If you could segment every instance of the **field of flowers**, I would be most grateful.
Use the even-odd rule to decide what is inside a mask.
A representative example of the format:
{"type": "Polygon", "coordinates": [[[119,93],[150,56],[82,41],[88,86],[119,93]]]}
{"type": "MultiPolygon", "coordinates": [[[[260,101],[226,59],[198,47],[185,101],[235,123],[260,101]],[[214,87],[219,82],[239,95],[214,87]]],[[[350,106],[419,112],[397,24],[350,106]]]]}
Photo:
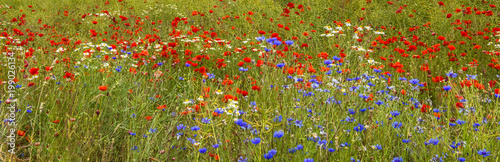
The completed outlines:
{"type": "Polygon", "coordinates": [[[34,1],[13,0],[0,2],[0,84],[3,88],[0,94],[1,123],[0,160],[45,161],[330,161],[500,161],[500,13],[498,1],[432,0],[423,1],[327,0],[288,1],[266,0],[146,0],[34,1]]]}

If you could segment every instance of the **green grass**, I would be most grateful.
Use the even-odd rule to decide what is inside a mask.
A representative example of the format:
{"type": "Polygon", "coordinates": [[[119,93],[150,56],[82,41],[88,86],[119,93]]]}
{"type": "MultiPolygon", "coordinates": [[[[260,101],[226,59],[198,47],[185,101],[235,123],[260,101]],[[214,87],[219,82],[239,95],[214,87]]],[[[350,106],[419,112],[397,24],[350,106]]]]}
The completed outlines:
{"type": "MultiPolygon", "coordinates": [[[[363,161],[388,161],[400,156],[406,161],[428,161],[437,155],[445,161],[456,161],[460,156],[470,161],[499,161],[499,99],[493,95],[499,87],[498,70],[487,65],[500,55],[486,55],[483,51],[499,51],[494,42],[500,37],[484,31],[499,27],[498,7],[490,7],[495,1],[487,3],[471,1],[443,1],[444,6],[440,6],[437,1],[394,1],[392,6],[385,1],[289,1],[295,5],[287,17],[281,15],[289,2],[269,0],[229,1],[188,0],[184,1],[108,1],[76,1],[66,0],[50,2],[13,0],[0,3],[0,29],[15,39],[28,40],[30,32],[44,33],[43,38],[36,35],[23,48],[34,48],[33,57],[25,57],[26,51],[15,51],[16,58],[17,96],[16,129],[26,134],[16,137],[16,155],[5,152],[9,147],[6,142],[2,142],[1,159],[63,161],[216,161],[215,154],[222,161],[236,161],[242,156],[251,161],[267,161],[264,157],[270,149],[277,149],[274,161],[302,161],[308,157],[318,161],[346,161],[352,158],[363,161]],[[301,90],[315,94],[306,98],[295,86],[284,69],[276,68],[277,63],[286,63],[286,68],[305,64],[304,76],[290,75],[309,81],[313,75],[322,78],[323,82],[318,88],[331,90],[324,93],[309,87],[301,90]],[[259,57],[264,45],[268,48],[283,51],[284,45],[273,48],[264,41],[260,44],[254,44],[259,31],[265,31],[267,39],[275,31],[283,41],[294,39],[294,44],[282,56],[271,51],[268,58],[259,57]],[[188,43],[171,39],[173,28],[171,24],[175,17],[183,18],[175,29],[190,39],[203,35],[229,41],[228,46],[211,43],[209,49],[204,41],[188,43]],[[146,46],[155,47],[160,39],[164,44],[176,42],[177,59],[170,53],[163,58],[161,49],[147,49],[149,55],[140,57],[151,62],[138,67],[131,66],[142,60],[130,58],[136,53],[140,53],[146,46]],[[224,97],[229,94],[238,98],[237,108],[247,114],[236,116],[226,112],[217,116],[212,115],[215,109],[233,106],[224,97]],[[316,55],[322,52],[328,53],[328,59],[345,54],[343,64],[330,67],[332,75],[320,70],[325,60],[316,55]],[[342,21],[345,36],[321,37],[325,32],[325,26],[338,27],[334,22],[342,21]],[[390,84],[373,71],[368,60],[392,75],[390,84]],[[476,81],[485,88],[461,86],[467,75],[477,75],[476,81]],[[426,82],[425,90],[412,90],[413,85],[405,81],[399,81],[400,77],[426,82]],[[82,43],[117,45],[118,55],[112,53],[104,46],[99,53],[96,48],[82,43]],[[416,51],[404,51],[409,57],[403,57],[394,48],[408,49],[401,36],[417,47],[416,51]],[[353,39],[355,26],[371,26],[374,31],[360,30],[362,42],[353,39]],[[475,108],[475,113],[461,113],[455,104],[461,101],[455,96],[463,96],[465,109],[475,108]],[[127,49],[129,55],[120,53],[122,41],[138,43],[137,47],[127,49]],[[432,77],[445,76],[451,70],[459,75],[442,82],[433,82],[432,77]],[[365,59],[366,52],[355,51],[350,47],[359,46],[368,49],[375,40],[377,44],[365,59]],[[246,56],[254,60],[241,67],[250,67],[247,72],[240,71],[238,65],[246,56]],[[451,52],[437,36],[443,36],[457,48],[451,52]],[[376,78],[366,81],[345,81],[366,74],[376,78]],[[440,51],[424,55],[422,51],[440,43],[440,51]],[[216,77],[210,78],[194,70],[202,66],[216,77]],[[241,119],[252,127],[252,131],[243,129],[234,122],[241,119]],[[328,140],[327,149],[320,149],[313,140],[328,140]],[[449,126],[451,118],[467,121],[464,125],[449,126]],[[378,40],[378,36],[385,41],[394,36],[398,41],[385,45],[378,40]],[[107,10],[111,16],[81,16],[90,13],[101,13],[107,10]],[[405,72],[400,73],[390,64],[400,62],[405,72]],[[481,11],[491,10],[494,15],[475,14],[474,7],[481,11]],[[472,8],[472,14],[456,13],[456,9],[472,8]],[[458,27],[470,32],[472,40],[462,36],[458,27]],[[476,152],[484,148],[492,154],[484,158],[476,152]],[[462,21],[471,20],[470,27],[463,24],[452,25],[456,19],[462,21]],[[283,138],[273,138],[274,131],[285,130],[283,138]],[[464,141],[465,145],[453,150],[449,144],[464,141]],[[200,96],[206,105],[193,110],[200,96]],[[91,57],[83,56],[83,50],[95,49],[91,57]],[[52,45],[63,38],[71,40],[68,44],[52,45]],[[185,67],[187,60],[198,63],[198,67],[185,67]],[[186,35],[194,26],[202,30],[192,35],[186,35]],[[404,124],[399,130],[390,126],[396,121],[404,124]],[[371,102],[357,96],[374,94],[371,102]],[[449,61],[448,52],[456,54],[457,61],[449,61]],[[353,129],[360,123],[367,129],[359,132],[353,129]],[[437,145],[423,143],[436,138],[440,140],[437,145]],[[303,150],[288,152],[299,144],[303,145],[303,150]],[[432,109],[440,110],[441,118],[437,120],[432,109]],[[263,141],[256,145],[249,140],[258,137],[263,141]],[[33,68],[39,68],[39,74],[31,75],[29,71],[33,68]],[[293,126],[296,119],[304,122],[302,127],[293,126]],[[225,67],[217,68],[219,59],[224,59],[225,67]],[[349,68],[350,73],[339,74],[335,71],[349,68]],[[20,29],[25,35],[14,35],[13,29],[20,29]],[[450,92],[440,90],[446,85],[453,86],[450,92]],[[424,113],[419,109],[425,104],[431,107],[424,113]],[[316,73],[307,72],[309,64],[313,65],[316,73]],[[238,92],[239,88],[250,93],[245,97],[238,92]],[[421,66],[426,63],[431,71],[422,71],[421,66]],[[203,118],[212,119],[210,124],[200,123],[203,118]],[[265,61],[263,66],[255,67],[257,60],[265,61]],[[341,81],[338,85],[328,85],[334,79],[341,81]],[[368,81],[374,84],[369,90],[364,87],[368,81]],[[381,90],[389,90],[388,95],[376,94],[381,90]],[[421,103],[414,110],[413,98],[421,103]],[[347,117],[355,118],[354,122],[341,121],[347,117]],[[192,57],[185,55],[187,49],[193,50],[192,57]],[[17,25],[24,14],[25,25],[17,25]],[[68,50],[63,53],[54,52],[61,47],[68,50]],[[348,89],[353,86],[360,87],[355,93],[348,89]],[[200,131],[190,131],[193,126],[200,126],[200,131]],[[327,104],[333,100],[340,100],[341,104],[327,104]],[[371,147],[378,144],[383,147],[380,151],[371,147]],[[73,74],[73,78],[64,78],[66,72],[73,74]],[[488,82],[496,80],[497,85],[490,87],[488,82]],[[107,85],[108,90],[102,91],[97,87],[107,85]],[[98,33],[96,37],[91,37],[90,29],[98,33]],[[391,111],[398,111],[400,116],[391,116],[391,111]],[[186,126],[185,130],[178,130],[179,123],[186,126]],[[195,139],[198,144],[191,144],[187,138],[195,139]],[[198,151],[201,147],[209,150],[203,154],[198,151]],[[373,103],[378,100],[385,101],[380,106],[373,103]],[[193,111],[185,115],[180,114],[187,111],[190,106],[193,111]],[[372,34],[376,30],[381,31],[386,35],[372,34]],[[287,26],[289,30],[278,27],[278,23],[287,26]],[[304,12],[297,9],[299,4],[304,6],[304,12]],[[259,86],[261,91],[252,90],[252,86],[259,86]],[[273,121],[281,114],[282,122],[273,121]],[[481,124],[475,132],[473,123],[481,124]],[[197,62],[191,58],[203,55],[197,62]],[[232,86],[224,83],[228,80],[233,80],[232,86]],[[149,38],[155,38],[155,43],[148,43],[149,38]],[[402,139],[411,139],[410,143],[403,143],[402,139]],[[469,66],[476,59],[478,66],[469,66]],[[353,26],[344,25],[348,19],[353,26]],[[474,44],[480,45],[481,49],[474,49],[474,44]],[[349,109],[355,110],[356,114],[349,114],[349,109]],[[120,15],[129,18],[122,22],[120,15]],[[128,58],[111,59],[122,55],[128,58]],[[184,104],[187,99],[196,103],[184,104]],[[337,150],[330,154],[328,147],[337,150]],[[482,30],[484,35],[473,35],[482,30]],[[83,45],[74,45],[79,39],[83,45]],[[229,50],[232,56],[223,56],[229,50]],[[211,88],[206,97],[205,88],[211,88]],[[415,128],[424,128],[422,134],[415,128]],[[52,70],[46,71],[47,66],[53,66],[52,70]],[[237,52],[236,48],[242,48],[244,52],[237,52]],[[156,107],[166,105],[162,111],[156,107]],[[14,17],[19,21],[10,24],[14,17]],[[396,14],[400,6],[405,8],[396,14]],[[193,11],[201,12],[193,17],[193,11]],[[164,65],[154,68],[158,62],[164,65]],[[215,94],[220,89],[223,95],[215,94]],[[408,30],[418,26],[414,32],[408,30]],[[419,54],[422,58],[411,58],[419,54]],[[130,72],[134,67],[137,73],[130,72]],[[341,146],[347,142],[349,147],[341,146]]],[[[2,117],[7,118],[8,83],[1,83],[5,91],[0,94],[2,117]]],[[[7,39],[0,39],[1,54],[16,47],[7,39]]],[[[0,66],[1,81],[8,81],[8,66],[0,66]]],[[[2,125],[2,141],[6,141],[10,127],[6,121],[2,125]]],[[[2,54],[0,65],[7,65],[7,57],[2,54]]]]}

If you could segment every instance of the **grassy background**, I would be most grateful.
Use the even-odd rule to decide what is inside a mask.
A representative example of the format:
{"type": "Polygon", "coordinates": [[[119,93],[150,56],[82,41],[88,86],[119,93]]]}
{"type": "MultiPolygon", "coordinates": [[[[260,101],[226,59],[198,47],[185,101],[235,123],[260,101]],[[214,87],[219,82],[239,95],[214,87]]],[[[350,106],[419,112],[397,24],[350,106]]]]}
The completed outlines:
{"type": "MultiPolygon", "coordinates": [[[[22,87],[17,90],[20,100],[17,118],[18,129],[26,131],[26,135],[18,138],[17,159],[63,161],[76,159],[95,161],[169,161],[175,159],[182,161],[206,161],[215,159],[196,150],[205,146],[210,153],[219,155],[223,161],[235,161],[240,155],[256,161],[264,160],[262,155],[272,148],[278,150],[275,160],[279,161],[312,158],[318,161],[348,160],[352,157],[365,161],[384,161],[400,156],[409,161],[427,161],[437,154],[441,157],[446,153],[449,158],[467,157],[471,159],[483,159],[476,152],[480,149],[486,149],[492,152],[491,161],[498,161],[498,107],[498,99],[488,104],[478,102],[493,93],[493,89],[486,86],[488,81],[495,80],[498,70],[485,66],[498,56],[483,55],[482,50],[494,50],[493,46],[487,46],[489,41],[476,36],[472,41],[460,36],[460,32],[452,29],[462,25],[449,25],[457,19],[473,21],[468,31],[477,32],[486,28],[499,27],[498,9],[476,1],[443,1],[444,6],[439,6],[437,1],[394,1],[393,6],[384,1],[304,1],[277,1],[271,0],[229,1],[188,0],[184,1],[111,1],[106,6],[104,1],[78,1],[66,0],[50,2],[13,0],[0,2],[13,8],[1,8],[2,28],[10,34],[14,27],[46,34],[29,43],[27,47],[47,49],[34,52],[35,58],[19,59],[19,68],[27,71],[18,74],[22,87]],[[361,42],[352,41],[353,32],[346,32],[347,37],[331,38],[318,37],[325,31],[322,26],[336,27],[334,21],[344,22],[348,19],[356,26],[370,26],[386,33],[386,39],[400,34],[410,39],[414,34],[430,46],[442,42],[435,38],[440,35],[450,40],[465,41],[466,45],[456,45],[458,53],[465,52],[469,55],[460,58],[459,64],[451,63],[446,58],[446,47],[441,46],[442,50],[436,59],[417,59],[396,57],[405,67],[406,73],[398,74],[384,62],[385,70],[395,75],[393,79],[397,91],[409,88],[401,82],[396,81],[398,77],[417,78],[429,84],[429,92],[410,92],[408,96],[397,95],[407,102],[413,97],[428,104],[427,100],[432,100],[433,108],[446,110],[443,119],[435,120],[432,114],[421,114],[398,102],[389,102],[389,106],[367,112],[353,115],[358,122],[344,124],[338,121],[346,118],[348,109],[358,109],[374,105],[357,98],[357,94],[344,95],[340,92],[324,93],[297,101],[303,95],[293,90],[278,91],[266,87],[287,85],[292,82],[281,79],[286,76],[278,69],[266,66],[259,71],[251,70],[247,73],[241,73],[236,65],[243,57],[250,57],[257,60],[257,53],[233,54],[227,67],[220,70],[213,70],[216,62],[208,61],[203,63],[216,78],[202,83],[202,76],[179,65],[171,66],[171,59],[158,59],[167,63],[159,68],[164,74],[157,83],[155,76],[139,74],[143,72],[154,73],[150,65],[139,67],[137,75],[131,75],[128,70],[131,60],[109,61],[110,67],[101,67],[102,58],[82,60],[79,68],[74,68],[74,63],[82,58],[81,51],[60,54],[49,51],[60,47],[51,45],[50,40],[60,41],[64,37],[70,39],[72,43],[77,41],[99,43],[106,37],[108,44],[117,44],[109,38],[115,31],[118,38],[124,40],[143,38],[148,34],[155,34],[167,42],[172,31],[170,24],[174,17],[188,17],[188,24],[179,23],[177,30],[189,31],[191,25],[203,27],[201,31],[216,32],[221,39],[233,41],[232,47],[248,46],[235,38],[254,39],[260,30],[278,32],[283,39],[298,37],[297,44],[308,43],[310,48],[295,48],[296,52],[315,56],[320,52],[327,52],[332,56],[354,45],[367,45],[375,39],[376,35],[361,42]],[[230,116],[212,117],[213,109],[227,105],[214,93],[206,100],[209,104],[200,112],[187,115],[178,115],[186,109],[182,102],[203,96],[203,88],[210,87],[212,91],[223,90],[224,94],[236,94],[236,87],[250,91],[252,85],[246,74],[256,79],[262,88],[261,92],[253,92],[245,99],[239,99],[240,109],[249,113],[243,118],[262,133],[254,135],[239,128],[230,116]],[[443,76],[451,69],[456,72],[473,60],[478,60],[479,67],[473,68],[446,84],[456,84],[466,78],[465,74],[477,74],[479,82],[488,88],[482,90],[456,87],[447,95],[438,90],[445,83],[433,83],[428,75],[443,76]],[[307,141],[313,132],[320,133],[316,125],[324,125],[328,140],[333,142],[330,146],[338,151],[332,154],[307,141]],[[290,129],[285,122],[273,122],[276,115],[282,115],[284,121],[289,117],[304,120],[305,126],[277,139],[272,137],[274,131],[290,129]],[[468,107],[476,107],[476,115],[461,115],[453,106],[457,100],[453,95],[463,95],[468,101],[468,107]],[[492,9],[494,16],[455,14],[455,8],[476,7],[483,11],[492,9]],[[103,9],[112,13],[121,29],[113,30],[111,18],[88,16],[82,21],[82,15],[88,13],[100,13],[103,9]],[[280,16],[288,2],[304,5],[304,11],[297,15],[292,11],[289,17],[280,16]],[[447,121],[452,117],[467,120],[467,125],[457,128],[432,129],[441,125],[447,127],[447,121]],[[390,128],[389,112],[395,110],[402,112],[396,120],[405,123],[402,129],[390,128]],[[175,136],[179,123],[190,127],[197,125],[201,127],[201,132],[182,131],[186,134],[179,139],[175,136]],[[347,133],[342,130],[352,129],[358,123],[381,127],[360,132],[347,133]],[[226,74],[232,78],[237,75],[242,76],[231,86],[232,90],[216,81],[223,78],[226,74]],[[460,149],[461,154],[454,154],[448,146],[453,141],[467,141],[467,146],[460,149]],[[342,105],[309,106],[330,97],[343,101],[342,105]],[[478,132],[473,131],[472,124],[479,123],[488,115],[495,117],[478,132]],[[25,14],[26,24],[22,26],[4,24],[25,14]],[[428,138],[441,138],[440,146],[423,146],[428,138]],[[193,146],[184,139],[197,133],[200,146],[193,146]],[[40,67],[40,74],[33,81],[28,71],[32,67],[40,67]],[[257,113],[250,113],[250,101],[255,101],[262,110],[257,113]],[[304,151],[293,154],[287,152],[298,144],[304,145],[304,151]],[[76,74],[74,81],[66,81],[63,77],[66,71],[76,74]],[[109,32],[94,39],[88,35],[91,28],[99,33],[109,32]],[[263,142],[256,146],[244,140],[261,137],[263,142]],[[132,26],[124,26],[118,15],[125,15],[132,26]],[[427,62],[432,72],[422,72],[419,67],[427,62]],[[382,144],[384,149],[380,151],[371,151],[371,145],[382,144]],[[212,124],[203,124],[198,120],[205,117],[212,118],[212,124]],[[414,131],[415,126],[426,127],[425,133],[419,134],[414,131]],[[122,30],[136,31],[139,27],[143,28],[141,33],[130,35],[122,30]],[[136,15],[145,24],[134,27],[136,18],[131,17],[136,15]],[[43,79],[54,74],[58,79],[43,83],[43,79]],[[471,43],[478,43],[484,49],[472,49],[471,43]],[[416,116],[420,116],[428,122],[419,125],[416,116]],[[97,86],[108,85],[108,91],[99,91],[97,86]],[[278,27],[277,23],[290,27],[289,32],[278,27]],[[352,147],[340,148],[342,142],[349,142],[352,147]],[[191,16],[193,11],[202,12],[205,16],[191,16]],[[115,66],[124,66],[123,72],[115,72],[115,66]],[[167,104],[167,110],[158,110],[156,106],[167,104]],[[52,65],[54,70],[46,72],[43,67],[52,65]],[[421,26],[414,32],[407,31],[412,26],[421,26]],[[408,144],[400,143],[403,138],[413,140],[408,144]],[[26,60],[30,66],[23,67],[20,60],[26,60]],[[357,151],[362,146],[368,147],[369,151],[357,151]],[[70,63],[63,63],[62,58],[71,58],[70,63]],[[88,65],[97,69],[85,69],[81,65],[88,65]],[[144,120],[145,116],[154,116],[151,121],[144,120]],[[221,144],[217,150],[211,147],[216,143],[221,144]],[[28,87],[28,82],[35,82],[36,86],[28,87]],[[52,28],[40,29],[45,23],[52,28]],[[450,19],[445,18],[448,13],[454,14],[450,19]],[[311,38],[301,35],[308,31],[311,38]],[[431,23],[430,28],[423,27],[427,22],[431,23]],[[384,127],[374,122],[384,121],[384,127]],[[406,5],[398,15],[397,9],[406,5]],[[252,16],[244,15],[250,11],[254,12],[252,16]],[[156,133],[151,133],[149,129],[157,129],[156,133]],[[138,134],[134,136],[129,135],[129,131],[138,134]],[[152,25],[152,21],[164,23],[152,25]],[[249,16],[253,24],[246,21],[249,16]],[[53,64],[55,59],[62,62],[53,64]],[[232,18],[221,19],[227,15],[232,18]],[[98,24],[91,24],[94,19],[98,24]],[[384,31],[381,26],[389,28],[384,31]]],[[[353,74],[339,76],[345,79],[355,77],[371,69],[359,66],[362,62],[355,61],[361,54],[346,50],[348,64],[343,65],[341,69],[351,69],[353,74]]],[[[369,54],[377,61],[382,61],[377,57],[387,57],[398,54],[391,50],[397,47],[405,48],[403,43],[399,42],[369,54]]],[[[234,50],[219,47],[209,52],[214,60],[221,58],[221,53],[234,50]]],[[[287,57],[272,62],[293,62],[291,51],[287,57]]],[[[322,64],[323,60],[315,58],[302,63],[322,64]]],[[[373,89],[380,90],[387,86],[378,82],[373,89]]],[[[179,46],[178,50],[190,48],[197,52],[200,48],[179,46]]],[[[346,81],[345,88],[359,84],[346,81]]],[[[6,67],[1,67],[1,76],[6,76],[6,67]]],[[[410,56],[421,52],[421,46],[417,52],[409,52],[410,56]]],[[[1,98],[4,102],[7,97],[2,92],[1,98]]],[[[63,48],[74,49],[71,44],[63,48]]],[[[6,144],[2,142],[2,148],[8,148],[6,144]]],[[[27,35],[16,38],[26,39],[27,35]]],[[[7,40],[1,40],[3,46],[7,40]]],[[[4,127],[2,134],[8,130],[4,127]]]]}

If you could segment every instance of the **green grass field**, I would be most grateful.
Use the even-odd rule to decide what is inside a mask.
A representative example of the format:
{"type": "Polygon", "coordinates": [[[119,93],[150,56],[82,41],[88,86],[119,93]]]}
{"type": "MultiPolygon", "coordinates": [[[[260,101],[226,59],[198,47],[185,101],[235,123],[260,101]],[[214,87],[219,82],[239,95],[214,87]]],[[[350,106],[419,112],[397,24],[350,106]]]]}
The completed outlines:
{"type": "Polygon", "coordinates": [[[498,1],[431,0],[421,1],[329,0],[301,1],[252,0],[196,0],[134,1],[130,0],[46,1],[2,0],[0,4],[0,79],[0,110],[3,118],[0,157],[4,161],[326,161],[500,161],[500,14],[498,1]]]}

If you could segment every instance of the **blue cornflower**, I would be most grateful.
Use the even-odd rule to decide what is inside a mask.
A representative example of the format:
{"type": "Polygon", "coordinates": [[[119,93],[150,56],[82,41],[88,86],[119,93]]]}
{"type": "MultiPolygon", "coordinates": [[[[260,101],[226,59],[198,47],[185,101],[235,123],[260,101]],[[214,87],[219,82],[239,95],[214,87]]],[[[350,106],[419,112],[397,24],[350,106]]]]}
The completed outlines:
{"type": "Polygon", "coordinates": [[[268,152],[269,154],[276,155],[277,151],[278,150],[272,149],[269,151],[268,152]]]}
{"type": "Polygon", "coordinates": [[[200,130],[200,127],[198,126],[195,126],[191,127],[192,132],[193,131],[197,131],[200,130]]]}
{"type": "Polygon", "coordinates": [[[345,118],[344,121],[353,122],[355,121],[355,119],[348,116],[347,118],[346,116],[346,120],[345,118]]]}
{"type": "Polygon", "coordinates": [[[187,127],[182,124],[179,124],[177,127],[178,130],[181,130],[186,128],[187,127]]]}
{"type": "Polygon", "coordinates": [[[401,114],[400,113],[399,111],[398,111],[392,111],[389,113],[395,117],[396,117],[401,114]]]}
{"type": "Polygon", "coordinates": [[[303,148],[304,147],[300,144],[299,144],[296,146],[297,150],[302,150],[303,148]]]}
{"type": "Polygon", "coordinates": [[[379,106],[383,104],[384,102],[380,100],[379,100],[374,103],[378,105],[379,105],[379,106]]]}
{"type": "Polygon", "coordinates": [[[294,123],[294,125],[299,127],[300,129],[303,125],[304,127],[303,123],[304,122],[300,120],[296,120],[294,123]]]}
{"type": "Polygon", "coordinates": [[[456,122],[457,124],[462,125],[466,123],[466,121],[458,119],[456,122]]]}
{"type": "Polygon", "coordinates": [[[324,64],[327,65],[329,65],[333,63],[333,61],[329,60],[324,60],[324,64]]]}
{"type": "Polygon", "coordinates": [[[357,86],[353,86],[348,89],[351,91],[355,91],[355,93],[358,88],[357,86]]]}
{"type": "Polygon", "coordinates": [[[418,84],[419,82],[419,80],[417,79],[411,79],[409,82],[412,84],[418,84]]]}
{"type": "Polygon", "coordinates": [[[278,68],[282,68],[286,65],[284,63],[280,63],[276,65],[278,68]]]}
{"type": "Polygon", "coordinates": [[[375,149],[379,150],[383,149],[382,148],[380,144],[376,144],[374,147],[375,149]]]}
{"type": "Polygon", "coordinates": [[[470,80],[477,79],[477,75],[470,75],[466,74],[468,80],[470,80]]]}
{"type": "Polygon", "coordinates": [[[285,41],[285,44],[289,45],[289,46],[294,44],[294,41],[290,40],[286,40],[288,41],[285,41]]]}
{"type": "Polygon", "coordinates": [[[268,159],[268,160],[273,158],[273,155],[268,153],[266,154],[265,154],[262,156],[266,159],[268,159]]]}
{"type": "Polygon", "coordinates": [[[284,133],[284,132],[280,130],[281,131],[278,131],[274,132],[274,133],[273,137],[278,138],[279,138],[283,137],[284,133]]]}
{"type": "Polygon", "coordinates": [[[200,121],[205,124],[210,124],[211,119],[205,118],[204,118],[200,121]]]}
{"type": "Polygon", "coordinates": [[[353,109],[348,109],[349,114],[355,114],[355,110],[353,109]]]}
{"type": "Polygon", "coordinates": [[[278,39],[274,38],[270,38],[265,40],[267,41],[266,42],[270,44],[271,45],[273,45],[274,41],[278,39]]]}
{"type": "Polygon", "coordinates": [[[445,86],[444,85],[443,90],[447,91],[451,90],[451,86],[445,86]]]}
{"type": "Polygon", "coordinates": [[[248,71],[248,68],[246,68],[241,67],[240,66],[239,71],[245,72],[248,71]]]}
{"type": "Polygon", "coordinates": [[[200,151],[199,152],[203,154],[208,150],[206,148],[202,148],[198,150],[200,151]]]}
{"type": "Polygon", "coordinates": [[[217,108],[213,111],[216,112],[218,114],[223,114],[224,112],[222,108],[217,108]]]}
{"type": "Polygon", "coordinates": [[[486,157],[490,155],[490,151],[486,151],[486,149],[482,149],[484,150],[480,150],[479,149],[478,154],[484,156],[482,157],[486,157]]]}
{"type": "Polygon", "coordinates": [[[450,72],[446,74],[448,77],[454,78],[458,76],[458,74],[451,72],[450,72]]]}
{"type": "Polygon", "coordinates": [[[439,140],[437,139],[430,139],[427,144],[427,142],[426,141],[426,145],[429,144],[437,145],[439,142],[439,140]]]}
{"type": "Polygon", "coordinates": [[[280,116],[277,116],[272,120],[276,122],[281,122],[282,120],[282,115],[278,115],[280,116]]]}
{"type": "Polygon", "coordinates": [[[354,130],[358,132],[361,132],[365,129],[363,125],[362,124],[358,124],[355,128],[354,126],[354,130]]]}
{"type": "Polygon", "coordinates": [[[303,160],[305,161],[303,162],[313,162],[315,161],[311,158],[307,158],[303,160]]]}
{"type": "Polygon", "coordinates": [[[253,139],[252,138],[251,142],[256,145],[260,143],[261,139],[257,137],[253,139]]]}
{"type": "Polygon", "coordinates": [[[390,162],[403,162],[403,158],[401,157],[396,157],[390,162]]]}
{"type": "Polygon", "coordinates": [[[277,46],[278,46],[282,44],[282,42],[278,40],[276,40],[272,43],[277,46]]]}
{"type": "Polygon", "coordinates": [[[459,157],[457,160],[461,162],[467,161],[466,160],[466,159],[462,157],[459,157]]]}
{"type": "Polygon", "coordinates": [[[332,153],[336,151],[335,149],[331,148],[329,148],[328,151],[332,153]]]}
{"type": "Polygon", "coordinates": [[[460,145],[460,143],[452,142],[452,144],[450,144],[450,147],[455,149],[459,147],[460,145]]]}
{"type": "Polygon", "coordinates": [[[266,38],[263,36],[259,37],[254,38],[258,41],[264,41],[266,38]]]}
{"type": "Polygon", "coordinates": [[[392,124],[393,128],[400,129],[398,128],[402,127],[402,123],[400,122],[396,122],[398,121],[395,122],[392,124]]]}
{"type": "Polygon", "coordinates": [[[412,141],[409,139],[403,139],[402,142],[404,143],[408,143],[412,141]]]}
{"type": "Polygon", "coordinates": [[[345,143],[341,143],[340,146],[341,147],[350,147],[350,144],[346,142],[345,143]]]}
{"type": "Polygon", "coordinates": [[[238,162],[248,162],[248,159],[243,157],[244,156],[240,156],[238,160],[238,162]]]}

